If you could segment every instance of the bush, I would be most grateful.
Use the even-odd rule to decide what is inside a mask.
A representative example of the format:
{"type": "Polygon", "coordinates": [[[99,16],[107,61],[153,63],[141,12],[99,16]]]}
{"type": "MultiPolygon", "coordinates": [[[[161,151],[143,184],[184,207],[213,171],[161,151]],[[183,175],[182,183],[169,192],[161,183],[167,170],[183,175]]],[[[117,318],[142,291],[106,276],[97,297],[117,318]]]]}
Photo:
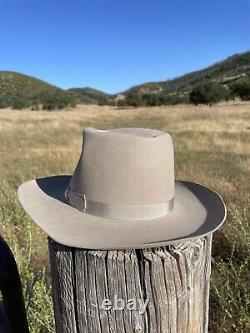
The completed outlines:
{"type": "Polygon", "coordinates": [[[100,106],[111,105],[111,103],[108,98],[104,97],[102,97],[104,98],[100,97],[97,102],[98,105],[100,106]]]}
{"type": "Polygon", "coordinates": [[[119,102],[119,106],[131,106],[135,107],[144,106],[152,106],[171,105],[175,105],[181,103],[185,103],[185,104],[189,103],[189,98],[188,94],[186,95],[177,95],[179,94],[168,95],[152,93],[142,94],[134,92],[133,93],[129,93],[124,100],[120,101],[119,102]]]}
{"type": "Polygon", "coordinates": [[[155,94],[145,94],[142,96],[143,104],[146,106],[158,106],[162,104],[162,101],[159,95],[155,94]]]}
{"type": "Polygon", "coordinates": [[[135,107],[135,108],[143,105],[143,102],[142,95],[141,95],[137,93],[129,93],[126,97],[125,101],[125,105],[131,106],[135,107]]]}
{"type": "Polygon", "coordinates": [[[1,109],[4,108],[2,109],[9,107],[8,103],[3,99],[0,99],[0,109],[1,109]]]}
{"type": "Polygon", "coordinates": [[[232,85],[230,89],[231,90],[231,94],[235,97],[239,97],[243,100],[250,100],[250,78],[248,78],[239,81],[232,85]]]}
{"type": "Polygon", "coordinates": [[[20,110],[25,108],[29,106],[29,104],[25,99],[17,97],[15,97],[14,99],[13,97],[12,106],[11,104],[12,109],[18,109],[20,110]]]}
{"type": "Polygon", "coordinates": [[[62,109],[69,106],[74,106],[75,104],[74,98],[69,94],[64,93],[59,90],[55,91],[45,91],[40,93],[36,95],[34,101],[35,99],[34,105],[38,105],[41,104],[43,110],[47,110],[62,109]]]}
{"type": "Polygon", "coordinates": [[[189,96],[188,94],[184,95],[172,94],[174,95],[162,95],[158,98],[160,98],[160,105],[176,105],[181,103],[186,104],[190,103],[189,102],[189,96]]]}
{"type": "Polygon", "coordinates": [[[194,87],[190,94],[190,102],[196,105],[201,103],[202,104],[207,104],[216,103],[220,101],[227,100],[229,99],[229,91],[226,87],[221,84],[214,82],[209,81],[198,85],[194,87]]]}

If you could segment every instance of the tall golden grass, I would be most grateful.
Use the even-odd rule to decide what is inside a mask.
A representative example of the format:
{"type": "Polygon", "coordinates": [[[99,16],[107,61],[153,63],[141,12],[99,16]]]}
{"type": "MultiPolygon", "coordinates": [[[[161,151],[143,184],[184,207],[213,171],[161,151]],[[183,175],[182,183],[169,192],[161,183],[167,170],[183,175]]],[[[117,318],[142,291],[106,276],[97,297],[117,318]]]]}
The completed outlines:
{"type": "Polygon", "coordinates": [[[16,257],[21,275],[30,325],[32,333],[45,332],[54,332],[53,315],[50,291],[49,266],[46,236],[28,219],[16,199],[16,189],[24,180],[50,175],[72,173],[80,154],[82,142],[82,128],[89,126],[104,129],[118,127],[148,127],[167,131],[172,135],[175,149],[175,164],[176,178],[195,181],[211,187],[223,195],[229,211],[227,221],[222,228],[214,234],[213,257],[210,303],[210,331],[214,333],[229,332],[250,332],[250,245],[249,211],[250,175],[250,103],[233,103],[206,107],[179,106],[130,109],[121,109],[113,107],[79,106],[75,109],[56,112],[32,111],[26,110],[20,111],[0,110],[0,222],[1,233],[10,245],[16,257]]]}

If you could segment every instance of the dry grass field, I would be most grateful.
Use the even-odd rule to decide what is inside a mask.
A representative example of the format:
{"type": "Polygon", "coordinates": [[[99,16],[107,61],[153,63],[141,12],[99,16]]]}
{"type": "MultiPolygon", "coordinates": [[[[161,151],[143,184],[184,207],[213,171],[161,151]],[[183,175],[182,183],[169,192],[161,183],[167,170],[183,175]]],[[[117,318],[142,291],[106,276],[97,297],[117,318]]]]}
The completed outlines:
{"type": "Polygon", "coordinates": [[[229,332],[250,332],[250,230],[249,226],[250,184],[250,103],[235,103],[204,107],[181,106],[128,109],[119,109],[114,107],[80,106],[72,110],[50,112],[25,110],[21,111],[1,110],[0,115],[0,231],[11,247],[16,257],[21,274],[31,330],[32,333],[45,332],[54,332],[50,291],[49,271],[46,236],[35,226],[25,214],[18,203],[16,197],[16,189],[23,181],[48,175],[72,173],[81,152],[82,129],[89,126],[104,129],[118,127],[147,127],[168,131],[172,136],[175,149],[175,162],[176,178],[191,180],[207,185],[221,193],[228,207],[228,218],[222,229],[214,234],[210,308],[210,333],[229,332]]]}

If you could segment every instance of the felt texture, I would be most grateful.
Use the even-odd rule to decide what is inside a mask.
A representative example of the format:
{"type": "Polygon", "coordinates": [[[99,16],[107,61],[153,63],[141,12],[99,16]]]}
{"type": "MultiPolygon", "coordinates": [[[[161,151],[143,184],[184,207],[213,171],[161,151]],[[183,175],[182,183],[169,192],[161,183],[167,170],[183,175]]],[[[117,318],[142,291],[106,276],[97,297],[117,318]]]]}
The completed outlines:
{"type": "Polygon", "coordinates": [[[170,200],[174,197],[174,154],[172,140],[169,134],[160,131],[148,129],[129,129],[103,130],[98,130],[91,128],[86,128],[83,133],[83,150],[79,161],[71,179],[69,187],[74,191],[86,195],[87,200],[110,204],[125,205],[140,205],[164,203],[170,200]]]}

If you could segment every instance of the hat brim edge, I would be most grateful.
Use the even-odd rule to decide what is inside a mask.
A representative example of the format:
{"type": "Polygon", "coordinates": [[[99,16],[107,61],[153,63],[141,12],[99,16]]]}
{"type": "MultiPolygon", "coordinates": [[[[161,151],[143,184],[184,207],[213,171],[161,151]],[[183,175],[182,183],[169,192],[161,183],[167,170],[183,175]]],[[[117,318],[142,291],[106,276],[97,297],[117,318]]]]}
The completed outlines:
{"type": "MultiPolygon", "coordinates": [[[[150,242],[141,242],[137,244],[132,242],[127,244],[123,243],[120,247],[119,244],[113,244],[108,240],[106,242],[103,242],[99,245],[95,243],[95,240],[93,240],[93,244],[89,241],[85,243],[84,240],[81,245],[81,243],[72,241],[72,238],[68,239],[65,237],[65,233],[63,234],[57,233],[50,229],[45,227],[34,215],[34,212],[30,209],[30,205],[27,205],[27,203],[30,199],[34,204],[36,202],[35,197],[31,199],[27,197],[30,186],[34,188],[36,180],[32,180],[24,183],[20,185],[17,191],[18,199],[25,211],[36,224],[43,229],[44,232],[55,241],[67,246],[83,248],[90,249],[111,250],[118,249],[137,249],[171,245],[188,241],[194,240],[212,233],[222,226],[226,219],[227,213],[226,207],[223,198],[215,191],[198,183],[193,182],[189,182],[181,180],[176,180],[176,182],[180,182],[184,184],[192,184],[192,185],[203,189],[213,195],[218,200],[217,202],[220,206],[221,211],[220,213],[221,217],[217,224],[211,228],[207,228],[205,232],[201,232],[194,236],[190,235],[183,235],[183,237],[180,237],[162,240],[160,239],[156,239],[150,242]]],[[[69,180],[72,175],[64,175],[60,176],[56,176],[52,177],[40,178],[41,179],[49,181],[54,178],[65,177],[69,180]]],[[[63,205],[67,205],[68,209],[72,210],[72,215],[74,214],[75,208],[63,203],[63,205]]],[[[86,214],[86,220],[90,214],[86,214]]],[[[50,198],[46,198],[46,200],[50,200],[50,198]]],[[[54,216],[53,218],[54,222],[55,220],[54,216]]],[[[98,218],[102,219],[101,217],[98,218]]]]}

